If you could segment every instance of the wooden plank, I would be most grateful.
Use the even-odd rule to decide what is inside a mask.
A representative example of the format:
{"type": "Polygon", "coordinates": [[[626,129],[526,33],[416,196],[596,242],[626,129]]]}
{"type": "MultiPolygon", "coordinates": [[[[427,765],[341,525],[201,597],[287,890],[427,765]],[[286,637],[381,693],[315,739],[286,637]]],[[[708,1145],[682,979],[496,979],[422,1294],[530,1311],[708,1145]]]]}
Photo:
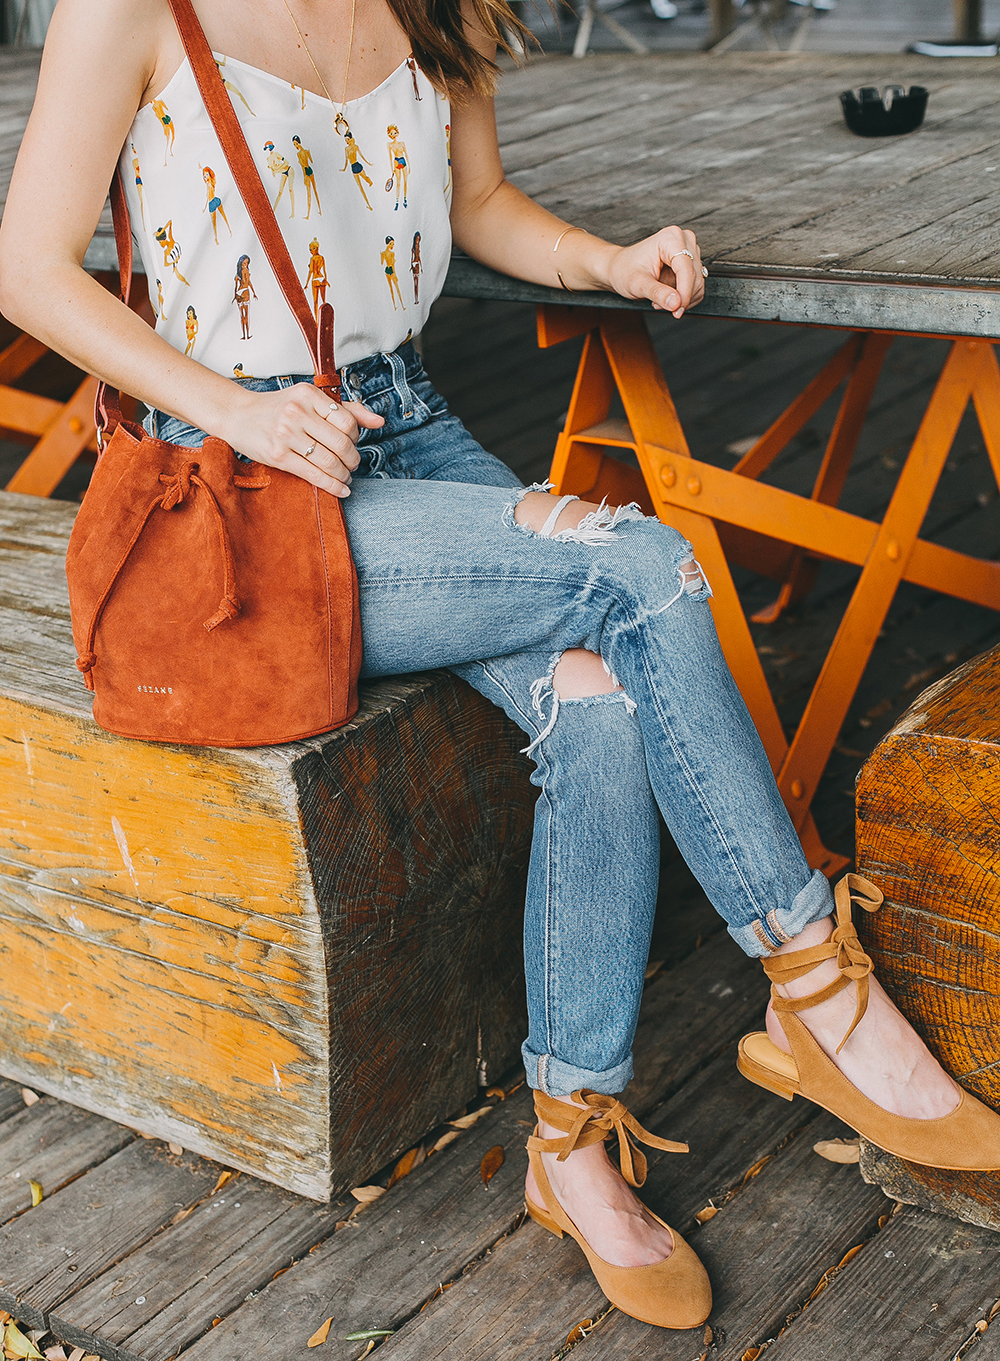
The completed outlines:
{"type": "Polygon", "coordinates": [[[336,1221],[350,1213],[344,1202],[322,1206],[252,1178],[239,1175],[216,1195],[200,1203],[189,1217],[160,1233],[50,1312],[49,1327],[65,1342],[100,1352],[111,1361],[159,1361],[171,1357],[212,1326],[212,1320],[237,1309],[249,1293],[265,1287],[276,1273],[332,1232],[336,1221]]]}
{"type": "Polygon", "coordinates": [[[0,1305],[29,1327],[48,1327],[47,1316],[62,1300],[149,1239],[179,1211],[197,1202],[211,1191],[221,1169],[188,1153],[176,1158],[159,1142],[138,1140],[0,1231],[0,1262],[2,1266],[0,1305]]]}
{"type": "MultiPolygon", "coordinates": [[[[1000,1236],[988,1230],[971,1228],[909,1207],[894,1216],[767,1351],[768,1361],[823,1361],[862,1356],[868,1361],[943,1361],[955,1357],[965,1343],[977,1338],[976,1325],[988,1316],[1000,1293],[1000,1236]]],[[[969,1351],[979,1361],[1000,1356],[1000,1330],[992,1325],[969,1351]]]]}
{"type": "MultiPolygon", "coordinates": [[[[826,1273],[840,1263],[846,1252],[871,1238],[891,1205],[879,1191],[860,1183],[856,1168],[827,1162],[812,1151],[815,1140],[847,1134],[846,1127],[825,1114],[811,1123],[783,1149],[691,1240],[712,1278],[715,1301],[709,1323],[713,1331],[712,1361],[740,1361],[748,1350],[779,1334],[789,1316],[805,1303],[826,1273]]],[[[573,1353],[583,1361],[599,1356],[602,1361],[689,1361],[701,1350],[691,1333],[671,1333],[642,1324],[615,1311],[573,1353]]],[[[801,1360],[792,1348],[788,1356],[801,1360]]]]}
{"type": "MultiPolygon", "coordinates": [[[[4,1123],[21,1112],[25,1107],[21,1085],[4,1079],[0,1079],[0,1125],[4,1123]]],[[[6,1130],[1,1130],[0,1139],[6,1138],[6,1130]]]]}
{"type": "Polygon", "coordinates": [[[83,1172],[111,1156],[133,1140],[133,1132],[122,1126],[49,1098],[43,1098],[30,1107],[21,1106],[21,1111],[6,1121],[0,1131],[0,1224],[31,1207],[30,1179],[40,1183],[46,1197],[50,1197],[83,1172]]]}
{"type": "MultiPolygon", "coordinates": [[[[385,1344],[386,1361],[544,1361],[559,1351],[571,1329],[583,1318],[595,1318],[607,1305],[578,1247],[568,1239],[559,1241],[529,1220],[385,1344]]],[[[647,1123],[653,1133],[690,1142],[692,1152],[685,1156],[651,1153],[649,1178],[641,1194],[650,1207],[690,1238],[699,1235],[694,1216],[712,1200],[718,1204],[816,1110],[784,1102],[759,1089],[753,1092],[735,1068],[735,1048],[729,1048],[661,1107],[647,1123]],[[732,1131],[725,1140],[718,1140],[719,1130],[732,1131]]],[[[690,1334],[684,1341],[690,1353],[690,1334]]]]}
{"type": "MultiPolygon", "coordinates": [[[[329,1354],[345,1360],[360,1357],[365,1345],[332,1340],[362,1328],[399,1326],[444,1282],[493,1245],[518,1220],[523,1204],[524,1141],[533,1123],[529,1092],[524,1088],[476,1125],[471,1133],[431,1159],[358,1218],[356,1228],[342,1230],[221,1323],[186,1352],[189,1361],[245,1361],[248,1354],[269,1354],[269,1349],[297,1350],[326,1317],[334,1315],[329,1354]],[[486,1150],[498,1144],[505,1149],[506,1162],[485,1191],[479,1177],[479,1164],[486,1150]]],[[[757,963],[744,958],[729,938],[715,936],[678,970],[659,976],[647,990],[636,1045],[636,1064],[640,1075],[625,1096],[639,1116],[674,1090],[759,1017],[763,1005],[757,963]]]]}

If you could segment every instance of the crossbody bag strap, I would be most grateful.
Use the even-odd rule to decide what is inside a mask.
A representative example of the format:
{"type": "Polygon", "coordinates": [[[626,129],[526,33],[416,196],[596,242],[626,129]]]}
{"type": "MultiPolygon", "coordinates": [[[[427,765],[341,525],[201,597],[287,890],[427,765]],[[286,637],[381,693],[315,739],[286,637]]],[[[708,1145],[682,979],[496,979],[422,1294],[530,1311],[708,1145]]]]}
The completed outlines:
{"type": "MultiPolygon", "coordinates": [[[[334,353],[334,312],[331,303],[322,304],[317,322],[295,269],[270,202],[191,0],[168,0],[199,91],[235,183],[281,291],[304,336],[315,370],[314,382],[339,401],[341,393],[334,353]]],[[[120,169],[116,169],[111,188],[111,202],[123,302],[128,302],[132,267],[132,235],[120,169]]],[[[98,390],[95,414],[99,435],[111,432],[121,419],[117,392],[102,383],[98,390]]]]}

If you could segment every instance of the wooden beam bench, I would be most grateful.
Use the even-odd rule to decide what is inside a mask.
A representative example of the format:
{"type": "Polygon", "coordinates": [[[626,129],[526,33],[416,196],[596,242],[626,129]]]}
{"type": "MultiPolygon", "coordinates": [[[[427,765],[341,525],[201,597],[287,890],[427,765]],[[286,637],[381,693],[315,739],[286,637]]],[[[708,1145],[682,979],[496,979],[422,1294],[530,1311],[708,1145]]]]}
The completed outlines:
{"type": "Polygon", "coordinates": [[[184,748],[118,739],[96,727],[74,665],[63,561],[76,507],[27,495],[0,495],[0,1074],[319,1200],[365,1179],[515,1063],[525,1028],[521,925],[534,796],[521,735],[503,714],[449,673],[435,672],[368,685],[356,720],[337,732],[302,743],[245,751],[184,748]]]}
{"type": "MultiPolygon", "coordinates": [[[[857,857],[859,872],[873,878],[886,892],[884,908],[858,925],[883,982],[940,1061],[965,1088],[994,1108],[1000,1110],[1000,647],[967,662],[924,692],[883,740],[863,767],[857,788],[857,857]]],[[[1000,1173],[965,1173],[934,1170],[906,1163],[862,1142],[861,1168],[866,1180],[882,1185],[889,1195],[979,1225],[1000,1229],[1000,1173]]]]}

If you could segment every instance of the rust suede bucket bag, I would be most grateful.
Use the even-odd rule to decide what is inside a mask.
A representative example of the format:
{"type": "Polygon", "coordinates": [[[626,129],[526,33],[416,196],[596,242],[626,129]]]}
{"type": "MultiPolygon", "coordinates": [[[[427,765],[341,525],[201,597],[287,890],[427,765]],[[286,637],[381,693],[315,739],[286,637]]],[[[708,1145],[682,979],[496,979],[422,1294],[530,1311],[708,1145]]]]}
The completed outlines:
{"type": "MultiPolygon", "coordinates": [[[[123,736],[182,744],[241,747],[287,742],[331,730],[347,722],[356,711],[361,638],[357,581],[340,500],[287,472],[240,460],[224,441],[209,436],[197,449],[157,440],[121,415],[118,393],[101,386],[97,418],[103,448],[70,539],[66,563],[78,667],[95,696],[94,718],[103,728],[123,736]]],[[[340,401],[340,383],[333,356],[333,308],[324,303],[316,323],[207,42],[189,0],[169,0],[188,58],[232,174],[269,263],[310,347],[318,388],[340,401]]],[[[127,302],[132,268],[131,228],[119,171],[110,189],[123,295],[127,302]]]]}

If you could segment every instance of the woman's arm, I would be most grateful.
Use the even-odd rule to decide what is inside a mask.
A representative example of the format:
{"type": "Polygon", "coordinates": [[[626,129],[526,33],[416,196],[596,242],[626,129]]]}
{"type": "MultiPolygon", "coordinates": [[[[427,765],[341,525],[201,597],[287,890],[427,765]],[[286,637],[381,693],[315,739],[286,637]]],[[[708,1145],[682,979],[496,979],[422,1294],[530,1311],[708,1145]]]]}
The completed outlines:
{"type": "MultiPolygon", "coordinates": [[[[704,288],[701,259],[694,233],[672,225],[625,249],[576,229],[563,236],[554,254],[553,247],[569,225],[537,204],[505,179],[499,151],[493,100],[477,96],[452,108],[452,156],[454,183],[451,218],[455,243],[470,256],[501,272],[536,283],[560,287],[559,273],[569,290],[607,290],[635,299],[649,299],[655,308],[669,311],[677,317],[702,299],[704,288]],[[678,252],[689,250],[694,259],[678,252]]],[[[495,52],[483,42],[480,48],[492,57],[495,52]]],[[[475,34],[474,20],[469,19],[470,30],[475,34]]]]}
{"type": "Polygon", "coordinates": [[[15,167],[0,233],[0,309],[9,319],[88,372],[158,408],[222,438],[248,456],[292,472],[335,494],[346,495],[350,469],[357,466],[358,420],[373,427],[383,423],[353,404],[323,418],[331,403],[316,389],[294,388],[271,394],[252,394],[178,352],[85,272],[81,264],[102,210],[120,151],[138,107],[165,86],[183,55],[166,0],[59,0],[48,33],[35,102],[15,167]],[[313,439],[319,447],[309,460],[302,456],[313,439]]]}

